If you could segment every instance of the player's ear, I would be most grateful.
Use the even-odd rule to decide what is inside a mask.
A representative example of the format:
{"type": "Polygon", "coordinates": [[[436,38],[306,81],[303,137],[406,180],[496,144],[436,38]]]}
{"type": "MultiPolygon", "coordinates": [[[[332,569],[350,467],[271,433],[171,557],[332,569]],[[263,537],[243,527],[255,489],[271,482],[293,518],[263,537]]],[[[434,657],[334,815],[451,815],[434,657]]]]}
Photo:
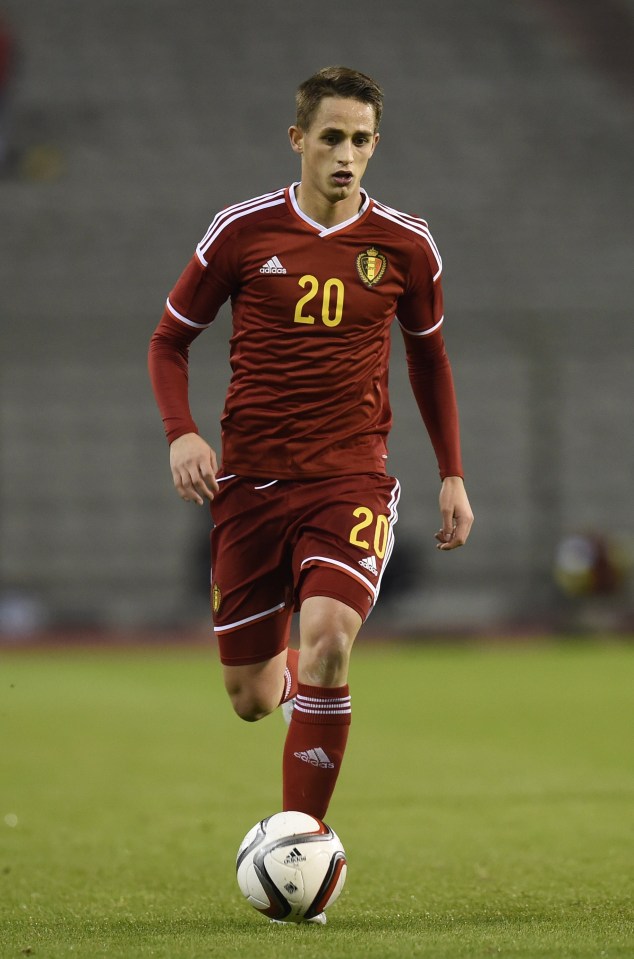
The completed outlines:
{"type": "Polygon", "coordinates": [[[294,152],[301,155],[303,152],[303,145],[304,135],[302,129],[294,125],[290,127],[288,132],[291,146],[294,152]]]}
{"type": "Polygon", "coordinates": [[[372,156],[375,150],[380,138],[380,133],[376,132],[373,137],[371,153],[369,154],[372,156]]]}

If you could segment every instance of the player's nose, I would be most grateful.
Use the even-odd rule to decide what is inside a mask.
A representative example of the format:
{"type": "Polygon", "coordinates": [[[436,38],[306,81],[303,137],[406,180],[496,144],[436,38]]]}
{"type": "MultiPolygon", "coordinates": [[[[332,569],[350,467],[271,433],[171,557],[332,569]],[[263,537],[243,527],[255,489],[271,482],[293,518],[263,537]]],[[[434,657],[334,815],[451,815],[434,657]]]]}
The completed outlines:
{"type": "Polygon", "coordinates": [[[347,165],[352,163],[354,158],[354,153],[352,140],[342,140],[340,150],[337,158],[339,163],[342,165],[347,165]]]}

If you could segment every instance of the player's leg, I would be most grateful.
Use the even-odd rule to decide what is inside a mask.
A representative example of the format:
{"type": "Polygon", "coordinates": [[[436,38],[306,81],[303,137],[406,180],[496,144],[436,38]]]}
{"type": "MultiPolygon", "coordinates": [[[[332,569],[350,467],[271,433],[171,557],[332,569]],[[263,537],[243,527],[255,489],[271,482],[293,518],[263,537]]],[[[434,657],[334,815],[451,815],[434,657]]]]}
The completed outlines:
{"type": "Polygon", "coordinates": [[[284,537],[279,534],[284,528],[284,495],[278,482],[261,482],[232,475],[218,478],[220,489],[212,505],[214,524],[211,536],[212,568],[212,613],[226,689],[236,713],[246,721],[255,721],[267,715],[281,703],[296,694],[298,651],[288,650],[293,603],[290,564],[285,561],[284,537]]]}
{"type": "Polygon", "coordinates": [[[303,495],[313,498],[306,505],[306,533],[297,544],[294,557],[295,574],[300,602],[300,652],[298,692],[285,746],[283,772],[285,809],[296,809],[324,818],[343,762],[351,717],[351,702],[348,684],[348,665],[355,637],[377,598],[383,571],[391,553],[399,490],[398,482],[391,477],[369,475],[337,478],[307,487],[303,495]]]}
{"type": "Polygon", "coordinates": [[[362,623],[360,615],[353,609],[336,599],[326,596],[310,596],[302,603],[300,615],[300,650],[297,695],[285,745],[283,765],[283,800],[285,809],[297,809],[324,818],[338,777],[346,747],[351,717],[350,693],[347,683],[349,661],[353,643],[362,623]]]}
{"type": "Polygon", "coordinates": [[[223,669],[224,684],[235,712],[244,720],[254,722],[268,715],[282,703],[294,698],[297,690],[298,651],[288,648],[291,611],[283,611],[265,622],[244,627],[227,636],[219,636],[220,657],[223,669]]]}

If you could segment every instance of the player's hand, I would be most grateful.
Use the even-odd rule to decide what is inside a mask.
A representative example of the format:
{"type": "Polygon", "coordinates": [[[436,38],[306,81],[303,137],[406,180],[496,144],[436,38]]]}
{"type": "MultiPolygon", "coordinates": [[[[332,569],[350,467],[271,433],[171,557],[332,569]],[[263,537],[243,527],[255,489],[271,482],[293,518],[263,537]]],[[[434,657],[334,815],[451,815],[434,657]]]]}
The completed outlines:
{"type": "Polygon", "coordinates": [[[182,499],[203,505],[205,499],[212,501],[219,488],[215,476],[218,469],[215,451],[197,433],[187,433],[174,440],[170,446],[170,466],[175,487],[182,499]]]}
{"type": "Polygon", "coordinates": [[[434,536],[438,540],[437,549],[445,551],[454,549],[465,544],[469,534],[474,518],[465,489],[463,480],[459,477],[446,477],[442,484],[439,500],[443,526],[434,536]]]}

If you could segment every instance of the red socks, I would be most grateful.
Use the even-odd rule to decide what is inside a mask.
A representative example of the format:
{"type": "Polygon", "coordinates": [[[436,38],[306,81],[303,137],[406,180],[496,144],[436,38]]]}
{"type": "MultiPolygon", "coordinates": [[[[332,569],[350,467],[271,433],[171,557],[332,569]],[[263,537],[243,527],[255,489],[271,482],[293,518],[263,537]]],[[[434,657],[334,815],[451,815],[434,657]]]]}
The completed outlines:
{"type": "Polygon", "coordinates": [[[348,685],[336,688],[309,686],[298,683],[295,705],[285,744],[283,760],[283,810],[300,810],[323,820],[338,777],[346,746],[351,718],[350,698],[348,685]]]}

